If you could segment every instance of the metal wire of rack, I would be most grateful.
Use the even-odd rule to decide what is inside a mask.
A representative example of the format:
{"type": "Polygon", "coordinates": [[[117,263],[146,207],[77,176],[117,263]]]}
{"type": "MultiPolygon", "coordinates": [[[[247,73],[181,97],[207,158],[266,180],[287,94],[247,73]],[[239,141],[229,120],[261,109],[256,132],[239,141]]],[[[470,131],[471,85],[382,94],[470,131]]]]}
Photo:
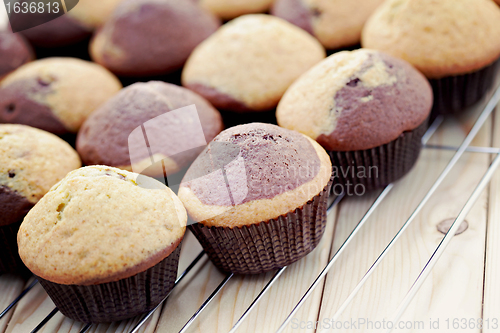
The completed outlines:
{"type": "MultiPolygon", "coordinates": [[[[469,133],[459,147],[428,145],[427,143],[443,122],[442,115],[435,119],[422,139],[423,149],[438,149],[456,151],[446,167],[407,220],[381,253],[336,312],[333,317],[334,319],[340,316],[376,269],[396,242],[410,225],[465,152],[492,154],[496,156],[449,229],[438,245],[392,316],[393,322],[399,320],[443,253],[468,213],[483,191],[500,165],[500,148],[470,146],[473,140],[500,101],[500,86],[494,92],[469,133]]],[[[282,332],[293,317],[324,278],[346,248],[352,241],[374,212],[385,199],[394,186],[390,183],[379,195],[348,236],[297,303],[278,329],[277,333],[282,332]]],[[[262,298],[273,286],[288,267],[283,267],[276,272],[235,323],[229,333],[234,333],[255,307],[262,298]]],[[[231,279],[234,274],[228,274],[186,323],[178,333],[184,333],[231,279]]],[[[163,304],[170,295],[172,290],[162,301],[159,305],[147,313],[137,318],[137,322],[129,333],[137,333],[148,320],[163,304]]],[[[39,282],[35,279],[29,286],[0,313],[0,320],[17,305],[16,304],[39,282]]],[[[185,278],[205,254],[202,250],[176,279],[174,288],[185,278]]],[[[57,313],[59,309],[55,308],[30,332],[36,333],[57,313]]],[[[339,197],[328,208],[329,215],[333,209],[343,198],[339,197]]],[[[79,332],[84,333],[90,330],[93,324],[86,324],[79,332]]],[[[393,330],[388,328],[387,333],[393,330]]]]}

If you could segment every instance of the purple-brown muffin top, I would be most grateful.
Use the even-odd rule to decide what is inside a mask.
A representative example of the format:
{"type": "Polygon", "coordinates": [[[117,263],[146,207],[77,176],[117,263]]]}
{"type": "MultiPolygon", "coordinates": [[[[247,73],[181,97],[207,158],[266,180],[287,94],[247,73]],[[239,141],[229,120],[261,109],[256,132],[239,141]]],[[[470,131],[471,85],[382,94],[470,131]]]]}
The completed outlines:
{"type": "Polygon", "coordinates": [[[277,108],[277,118],[280,126],[301,132],[316,140],[327,150],[340,151],[365,150],[391,142],[404,132],[415,129],[425,121],[430,113],[433,100],[431,87],[423,75],[406,62],[377,51],[362,49],[350,52],[346,51],[337,53],[327,58],[296,81],[285,94],[277,108]]]}
{"type": "MultiPolygon", "coordinates": [[[[184,88],[163,82],[152,81],[147,83],[136,83],[124,89],[94,112],[83,125],[78,135],[77,142],[77,149],[86,165],[92,165],[100,164],[117,167],[139,173],[152,166],[150,153],[155,155],[154,160],[163,160],[167,175],[176,172],[190,162],[195,159],[200,150],[192,149],[193,145],[188,138],[198,138],[197,129],[201,131],[203,146],[214,138],[223,128],[222,120],[218,111],[200,96],[184,88]],[[137,139],[131,141],[131,134],[142,126],[150,144],[151,152],[145,147],[141,149],[140,144],[144,137],[141,130],[137,139]],[[194,120],[188,112],[171,112],[194,104],[197,113],[194,120]],[[201,128],[189,125],[194,121],[201,124],[201,128]],[[139,149],[133,149],[137,144],[139,149]],[[161,115],[168,115],[165,119],[161,115]],[[155,145],[155,138],[159,143],[155,145]]],[[[159,164],[160,170],[152,169],[145,173],[153,176],[164,175],[159,164]]]]}
{"type": "Polygon", "coordinates": [[[331,177],[331,162],[325,151],[317,143],[306,136],[271,124],[251,123],[230,128],[219,134],[195,160],[184,177],[178,194],[193,219],[206,225],[228,226],[232,227],[251,224],[277,217],[302,206],[323,190],[331,177]]]}
{"type": "Polygon", "coordinates": [[[13,33],[8,31],[0,31],[0,79],[17,68],[33,59],[33,54],[31,48],[25,40],[18,34],[13,33]]]}
{"type": "Polygon", "coordinates": [[[91,44],[90,50],[92,58],[96,61],[119,75],[134,76],[163,74],[179,69],[184,63],[195,47],[214,32],[219,27],[220,23],[213,15],[201,8],[192,1],[164,0],[124,0],[116,9],[109,20],[95,36],[91,44]]]}

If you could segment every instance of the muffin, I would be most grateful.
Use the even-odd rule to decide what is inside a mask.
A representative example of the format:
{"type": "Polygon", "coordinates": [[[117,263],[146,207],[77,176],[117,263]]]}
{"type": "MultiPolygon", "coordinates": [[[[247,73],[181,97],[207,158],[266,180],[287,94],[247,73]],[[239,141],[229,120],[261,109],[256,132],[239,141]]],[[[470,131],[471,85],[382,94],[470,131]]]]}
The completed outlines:
{"type": "Polygon", "coordinates": [[[0,83],[0,123],[18,123],[33,126],[57,134],[76,133],[86,118],[100,105],[121,89],[121,84],[115,76],[99,65],[89,62],[73,58],[47,58],[26,64],[4,78],[0,83]]]}
{"type": "Polygon", "coordinates": [[[343,0],[275,0],[270,13],[284,19],[300,27],[315,36],[322,44],[326,49],[334,49],[352,46],[360,43],[362,29],[366,21],[373,12],[384,0],[365,0],[361,1],[343,0]]]}
{"type": "Polygon", "coordinates": [[[270,7],[274,0],[206,0],[196,0],[200,6],[208,10],[217,16],[224,20],[229,20],[245,14],[262,13],[268,11],[270,7]]]}
{"type": "Polygon", "coordinates": [[[32,50],[28,43],[20,35],[7,31],[0,31],[0,80],[6,75],[22,65],[27,63],[32,60],[34,57],[32,50]]]}
{"type": "Polygon", "coordinates": [[[490,0],[445,0],[441,1],[425,0],[389,0],[379,7],[364,27],[362,39],[363,47],[377,49],[407,61],[417,68],[430,80],[435,97],[433,114],[457,113],[479,101],[492,86],[497,72],[500,53],[500,8],[490,0]]]}
{"type": "Polygon", "coordinates": [[[39,201],[52,186],[63,178],[69,172],[80,167],[81,163],[77,153],[64,141],[52,134],[23,125],[0,124],[0,250],[0,273],[15,271],[23,266],[18,254],[16,237],[19,226],[31,207],[39,201]]]}
{"type": "Polygon", "coordinates": [[[147,83],[136,83],[124,89],[93,113],[82,126],[77,138],[77,149],[85,164],[102,164],[149,175],[155,177],[173,174],[194,160],[201,151],[223,128],[220,114],[202,97],[184,88],[162,82],[151,81],[147,83]]]}
{"type": "Polygon", "coordinates": [[[195,47],[215,31],[219,27],[220,23],[215,17],[198,6],[192,1],[164,0],[124,0],[116,9],[102,29],[98,31],[91,42],[90,51],[92,59],[120,76],[137,76],[158,75],[172,72],[181,68],[195,47]]]}
{"type": "Polygon", "coordinates": [[[54,186],[32,209],[21,224],[18,235],[19,253],[26,266],[34,273],[57,307],[63,314],[75,320],[88,323],[109,322],[129,318],[154,308],[171,290],[176,279],[180,244],[185,232],[187,215],[180,201],[170,189],[154,179],[117,169],[101,166],[93,166],[75,170],[54,186]]]}
{"type": "Polygon", "coordinates": [[[277,119],[280,126],[301,132],[316,140],[329,152],[333,164],[334,194],[360,195],[367,191],[385,186],[400,178],[411,169],[418,157],[421,147],[421,139],[425,131],[433,100],[431,87],[423,75],[404,61],[374,50],[360,49],[352,52],[344,51],[332,55],[306,73],[289,88],[277,108],[277,119]]]}
{"type": "Polygon", "coordinates": [[[189,226],[214,264],[223,271],[244,274],[258,274],[291,264],[311,252],[319,242],[325,229],[327,202],[331,184],[331,162],[323,148],[307,136],[270,124],[253,123],[229,128],[215,138],[189,168],[180,186],[179,196],[190,216],[196,223],[189,226]]]}
{"type": "Polygon", "coordinates": [[[57,47],[71,45],[90,37],[94,29],[100,27],[108,18],[116,6],[123,0],[108,0],[104,1],[96,0],[79,0],[66,3],[67,14],[61,7],[58,16],[56,12],[57,8],[56,4],[52,3],[53,13],[12,13],[10,18],[14,32],[19,32],[27,38],[33,44],[40,47],[57,47]],[[34,22],[46,22],[41,24],[34,26],[34,22]]]}
{"type": "Polygon", "coordinates": [[[309,34],[284,20],[268,15],[257,14],[243,16],[226,24],[213,35],[197,47],[191,55],[183,70],[182,77],[182,84],[206,98],[217,108],[224,110],[243,112],[265,111],[274,108],[290,84],[303,73],[325,57],[325,51],[319,42],[309,34]]]}

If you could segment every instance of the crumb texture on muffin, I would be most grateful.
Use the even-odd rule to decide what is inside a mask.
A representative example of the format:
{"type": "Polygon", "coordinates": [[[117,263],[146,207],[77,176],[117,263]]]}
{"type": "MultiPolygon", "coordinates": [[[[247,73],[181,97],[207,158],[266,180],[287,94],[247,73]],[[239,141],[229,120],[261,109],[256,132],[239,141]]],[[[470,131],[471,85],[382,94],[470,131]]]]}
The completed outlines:
{"type": "Polygon", "coordinates": [[[263,111],[275,107],[289,85],[304,72],[320,61],[325,57],[325,52],[320,43],[306,32],[280,18],[262,14],[255,14],[240,17],[226,24],[210,37],[196,48],[188,60],[182,74],[182,84],[207,98],[217,108],[235,111],[263,111]]]}
{"type": "Polygon", "coordinates": [[[331,174],[331,162],[323,148],[314,141],[299,133],[268,124],[253,123],[229,128],[216,137],[191,166],[184,178],[179,191],[179,195],[190,215],[195,221],[207,226],[236,227],[257,223],[278,217],[302,206],[322,191],[329,181],[331,174]]]}
{"type": "Polygon", "coordinates": [[[414,129],[424,122],[430,112],[432,105],[432,91],[425,77],[406,62],[373,50],[360,49],[352,52],[344,51],[332,55],[306,73],[289,88],[277,108],[277,118],[280,126],[301,132],[316,140],[328,150],[338,150],[343,151],[369,149],[395,140],[402,132],[414,129]]]}
{"type": "Polygon", "coordinates": [[[132,76],[155,75],[174,71],[182,67],[189,55],[197,45],[213,33],[219,27],[220,23],[216,17],[199,7],[192,1],[164,0],[125,0],[120,3],[104,26],[96,34],[90,46],[90,52],[93,60],[120,75],[132,76]]]}
{"type": "Polygon", "coordinates": [[[500,55],[500,9],[490,0],[388,0],[376,10],[363,29],[362,40],[363,47],[378,49],[394,56],[404,59],[412,64],[429,78],[439,78],[447,76],[464,74],[478,70],[494,62],[500,55]]]}
{"type": "MultiPolygon", "coordinates": [[[[163,82],[151,81],[147,83],[136,83],[124,89],[92,114],[82,127],[77,139],[77,149],[86,164],[103,164],[137,172],[141,172],[151,164],[151,158],[147,149],[142,149],[143,155],[135,156],[135,164],[133,168],[130,154],[129,137],[136,128],[153,119],[174,110],[195,104],[205,139],[204,143],[209,142],[223,129],[222,119],[218,111],[200,96],[187,89],[163,82]]],[[[165,120],[153,121],[152,128],[145,129],[146,135],[151,134],[167,138],[155,147],[161,151],[154,151],[156,161],[163,159],[167,175],[177,171],[188,163],[193,161],[201,150],[196,151],[189,148],[191,143],[184,138],[191,136],[196,137],[198,133],[188,133],[195,128],[186,122],[193,120],[189,116],[177,113],[174,118],[169,117],[165,120]],[[184,153],[172,154],[177,151],[184,151],[184,153]]],[[[152,176],[163,175],[162,165],[159,170],[151,169],[147,174],[152,176]]],[[[150,136],[149,140],[156,139],[150,136]]]]}
{"type": "Polygon", "coordinates": [[[266,12],[270,7],[274,0],[194,0],[198,1],[199,5],[213,13],[217,16],[223,19],[227,20],[232,19],[239,16],[247,14],[258,13],[266,12]]]}
{"type": "Polygon", "coordinates": [[[66,132],[77,132],[84,121],[94,110],[121,89],[121,83],[114,75],[100,65],[74,58],[48,58],[31,62],[22,66],[4,78],[0,84],[0,122],[21,123],[59,134],[66,132]]]}
{"type": "Polygon", "coordinates": [[[50,133],[23,125],[0,124],[0,213],[0,226],[2,221],[6,224],[16,222],[14,215],[19,216],[24,214],[17,214],[16,207],[27,213],[25,208],[36,203],[56,183],[65,177],[67,173],[80,167],[81,163],[78,154],[65,141],[50,133]]]}
{"type": "Polygon", "coordinates": [[[115,281],[129,277],[146,270],[155,265],[165,258],[173,251],[184,235],[187,217],[185,210],[180,201],[170,189],[154,179],[114,168],[99,166],[93,166],[75,170],[50,190],[30,211],[21,225],[18,235],[19,253],[26,266],[36,275],[55,283],[85,285],[98,284],[115,281]]]}
{"type": "Polygon", "coordinates": [[[332,49],[350,46],[360,43],[361,38],[361,31],[366,21],[373,12],[384,0],[364,0],[360,1],[344,0],[276,0],[271,10],[272,14],[282,18],[300,27],[309,32],[319,39],[325,48],[332,49]]]}

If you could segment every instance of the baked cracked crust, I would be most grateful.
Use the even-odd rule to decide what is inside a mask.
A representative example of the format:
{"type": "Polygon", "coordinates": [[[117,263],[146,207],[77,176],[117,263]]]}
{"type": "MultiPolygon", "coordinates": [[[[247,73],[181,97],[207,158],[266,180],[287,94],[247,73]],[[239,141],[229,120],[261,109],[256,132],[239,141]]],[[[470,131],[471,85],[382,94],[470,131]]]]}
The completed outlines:
{"type": "Polygon", "coordinates": [[[103,166],[92,166],[75,170],[54,186],[30,211],[21,225],[18,235],[19,253],[24,263],[34,274],[52,282],[62,284],[90,285],[111,282],[126,278],[148,269],[163,260],[177,247],[185,232],[187,216],[181,202],[170,189],[154,179],[114,168],[103,166]]]}

